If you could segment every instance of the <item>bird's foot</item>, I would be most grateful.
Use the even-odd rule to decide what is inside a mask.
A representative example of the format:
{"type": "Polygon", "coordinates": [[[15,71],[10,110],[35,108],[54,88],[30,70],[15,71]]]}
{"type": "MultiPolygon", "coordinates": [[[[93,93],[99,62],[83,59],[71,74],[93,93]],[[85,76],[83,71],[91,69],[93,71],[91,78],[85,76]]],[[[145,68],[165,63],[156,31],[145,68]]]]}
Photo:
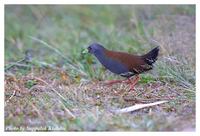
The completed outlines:
{"type": "Polygon", "coordinates": [[[105,85],[110,86],[114,84],[123,82],[123,80],[110,80],[112,81],[107,81],[105,84],[105,85]]]}
{"type": "Polygon", "coordinates": [[[131,83],[129,91],[130,90],[135,90],[135,86],[139,79],[140,79],[139,75],[138,74],[132,82],[131,83]]]}
{"type": "Polygon", "coordinates": [[[126,80],[111,80],[106,82],[105,85],[111,86],[112,85],[118,83],[122,83],[131,84],[133,82],[129,79],[124,79],[126,80]]]}
{"type": "Polygon", "coordinates": [[[134,87],[137,82],[138,82],[139,78],[138,74],[135,79],[133,81],[128,78],[129,79],[121,80],[112,80],[108,81],[105,83],[104,84],[108,86],[110,86],[117,83],[121,83],[132,84],[130,86],[130,90],[134,90],[134,87]]]}
{"type": "Polygon", "coordinates": [[[130,91],[134,91],[135,89],[135,85],[133,86],[132,84],[129,89],[130,91]]]}

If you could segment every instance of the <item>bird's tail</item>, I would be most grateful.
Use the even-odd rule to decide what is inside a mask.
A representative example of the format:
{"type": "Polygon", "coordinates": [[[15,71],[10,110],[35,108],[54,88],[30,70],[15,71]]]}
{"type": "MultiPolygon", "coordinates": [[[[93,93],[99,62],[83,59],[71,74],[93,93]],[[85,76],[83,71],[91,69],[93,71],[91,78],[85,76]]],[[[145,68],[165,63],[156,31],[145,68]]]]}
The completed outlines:
{"type": "Polygon", "coordinates": [[[151,51],[146,54],[142,56],[145,61],[148,65],[152,65],[157,59],[157,58],[159,51],[159,47],[157,47],[151,50],[151,51]]]}

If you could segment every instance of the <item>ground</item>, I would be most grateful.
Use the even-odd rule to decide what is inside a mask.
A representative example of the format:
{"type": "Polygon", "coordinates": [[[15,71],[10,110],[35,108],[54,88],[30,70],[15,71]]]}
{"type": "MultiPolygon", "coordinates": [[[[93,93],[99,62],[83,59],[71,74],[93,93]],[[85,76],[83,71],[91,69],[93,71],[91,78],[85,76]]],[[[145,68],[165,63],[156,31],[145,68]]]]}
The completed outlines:
{"type": "Polygon", "coordinates": [[[5,6],[5,84],[5,131],[195,131],[195,111],[195,99],[196,95],[195,82],[195,7],[191,5],[173,6],[166,6],[159,5],[155,6],[5,6]],[[92,41],[100,42],[107,48],[137,54],[143,54],[156,46],[160,46],[160,51],[158,59],[153,70],[140,75],[140,82],[135,86],[135,90],[129,90],[129,86],[123,83],[117,84],[109,87],[104,85],[107,80],[116,79],[124,79],[113,74],[101,66],[94,57],[88,54],[85,55],[81,53],[92,41]],[[162,104],[142,109],[132,112],[119,114],[112,111],[137,104],[154,102],[166,99],[169,102],[162,104]]]}

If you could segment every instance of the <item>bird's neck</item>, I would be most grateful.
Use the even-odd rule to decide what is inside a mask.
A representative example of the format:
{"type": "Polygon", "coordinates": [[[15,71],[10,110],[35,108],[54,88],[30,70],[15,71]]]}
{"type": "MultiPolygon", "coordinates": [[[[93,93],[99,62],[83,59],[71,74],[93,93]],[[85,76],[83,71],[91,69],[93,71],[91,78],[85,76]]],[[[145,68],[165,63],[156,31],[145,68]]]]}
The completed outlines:
{"type": "Polygon", "coordinates": [[[105,52],[99,52],[95,54],[96,57],[101,63],[104,62],[108,61],[109,58],[105,55],[105,52]]]}

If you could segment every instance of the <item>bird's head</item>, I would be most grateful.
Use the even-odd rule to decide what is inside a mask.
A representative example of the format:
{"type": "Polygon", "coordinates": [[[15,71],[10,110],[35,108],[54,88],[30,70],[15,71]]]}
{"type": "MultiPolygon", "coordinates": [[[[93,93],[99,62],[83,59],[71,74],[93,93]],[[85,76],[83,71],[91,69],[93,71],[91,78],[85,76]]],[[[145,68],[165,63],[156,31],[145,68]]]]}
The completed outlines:
{"type": "Polygon", "coordinates": [[[97,43],[94,43],[90,44],[88,48],[83,52],[86,53],[90,53],[95,55],[95,54],[103,52],[105,49],[101,44],[97,43]]]}

